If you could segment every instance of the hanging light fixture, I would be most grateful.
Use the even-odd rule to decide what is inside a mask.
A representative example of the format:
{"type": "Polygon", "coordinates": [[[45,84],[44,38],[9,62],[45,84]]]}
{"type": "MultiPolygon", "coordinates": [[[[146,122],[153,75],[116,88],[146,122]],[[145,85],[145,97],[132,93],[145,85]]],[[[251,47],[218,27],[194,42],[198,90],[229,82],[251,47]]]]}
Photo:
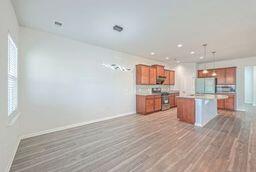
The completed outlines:
{"type": "Polygon", "coordinates": [[[213,77],[217,76],[215,69],[215,56],[216,52],[214,51],[211,53],[213,54],[214,62],[214,67],[213,71],[212,76],[215,76],[213,77]]]}
{"type": "MultiPolygon", "coordinates": [[[[204,50],[204,58],[206,58],[206,50],[207,44],[203,44],[204,50]]],[[[204,64],[204,67],[203,74],[207,74],[208,72],[208,70],[206,68],[206,64],[204,64]]]]}

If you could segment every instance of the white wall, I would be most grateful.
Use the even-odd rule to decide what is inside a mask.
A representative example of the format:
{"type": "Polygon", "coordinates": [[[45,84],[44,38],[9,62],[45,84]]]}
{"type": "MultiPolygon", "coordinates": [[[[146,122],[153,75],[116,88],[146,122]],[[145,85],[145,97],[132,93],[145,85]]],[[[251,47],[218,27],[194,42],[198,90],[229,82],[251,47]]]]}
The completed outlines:
{"type": "Polygon", "coordinates": [[[185,95],[194,94],[195,92],[195,87],[196,69],[196,63],[181,63],[183,64],[179,64],[172,68],[175,70],[176,74],[176,83],[174,89],[175,89],[179,90],[181,95],[185,95]]]}
{"type": "Polygon", "coordinates": [[[147,64],[155,64],[160,62],[154,61],[90,45],[61,37],[55,35],[26,28],[21,28],[20,36],[21,38],[21,70],[22,80],[20,86],[22,90],[21,103],[22,119],[22,130],[23,134],[29,134],[77,123],[99,119],[121,114],[135,113],[135,94],[136,90],[135,81],[135,70],[128,72],[114,71],[101,65],[104,64],[117,64],[134,69],[135,65],[140,63],[147,64]]]}
{"type": "MultiPolygon", "coordinates": [[[[234,60],[218,61],[216,63],[216,67],[233,67],[233,66],[237,67],[237,88],[237,109],[240,110],[244,110],[245,106],[244,102],[245,102],[244,96],[245,98],[244,83],[244,70],[246,66],[256,65],[256,57],[247,57],[249,58],[232,59],[234,60]]],[[[206,66],[208,68],[213,68],[213,63],[207,63],[206,66]]],[[[202,69],[204,68],[204,64],[199,64],[198,67],[198,69],[202,69]]]]}
{"type": "Polygon", "coordinates": [[[19,29],[15,14],[12,5],[9,0],[1,0],[0,3],[0,172],[9,171],[10,166],[18,144],[19,142],[19,119],[11,126],[12,119],[8,117],[7,102],[8,98],[7,87],[7,74],[8,60],[7,55],[8,57],[8,51],[7,47],[8,39],[7,37],[9,32],[17,45],[18,43],[18,35],[19,29]]]}

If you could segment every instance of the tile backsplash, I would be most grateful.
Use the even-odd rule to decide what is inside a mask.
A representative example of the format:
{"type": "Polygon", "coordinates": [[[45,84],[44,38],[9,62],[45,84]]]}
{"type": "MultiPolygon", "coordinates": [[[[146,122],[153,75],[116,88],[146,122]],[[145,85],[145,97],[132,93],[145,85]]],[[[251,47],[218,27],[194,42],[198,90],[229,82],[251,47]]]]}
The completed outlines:
{"type": "Polygon", "coordinates": [[[161,91],[164,92],[169,92],[173,90],[173,86],[167,85],[136,85],[136,94],[152,94],[152,88],[161,88],[161,91]]]}

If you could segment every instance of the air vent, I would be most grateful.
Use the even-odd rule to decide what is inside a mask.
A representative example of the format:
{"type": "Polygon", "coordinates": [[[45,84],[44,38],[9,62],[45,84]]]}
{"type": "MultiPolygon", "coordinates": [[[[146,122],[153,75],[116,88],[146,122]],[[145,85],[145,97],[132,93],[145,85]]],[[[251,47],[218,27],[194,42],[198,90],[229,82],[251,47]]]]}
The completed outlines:
{"type": "Polygon", "coordinates": [[[115,30],[119,32],[123,31],[123,27],[116,25],[112,28],[115,30]]]}

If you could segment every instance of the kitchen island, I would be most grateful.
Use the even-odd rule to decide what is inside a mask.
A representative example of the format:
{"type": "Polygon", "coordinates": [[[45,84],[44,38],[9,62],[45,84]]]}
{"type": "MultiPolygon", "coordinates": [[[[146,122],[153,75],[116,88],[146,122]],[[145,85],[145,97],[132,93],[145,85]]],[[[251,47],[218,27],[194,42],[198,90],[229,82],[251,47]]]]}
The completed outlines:
{"type": "Polygon", "coordinates": [[[217,100],[220,99],[226,99],[229,97],[225,95],[204,94],[201,95],[198,95],[180,96],[177,97],[177,118],[181,121],[182,121],[193,124],[197,126],[202,127],[206,124],[217,115],[217,100]]]}

